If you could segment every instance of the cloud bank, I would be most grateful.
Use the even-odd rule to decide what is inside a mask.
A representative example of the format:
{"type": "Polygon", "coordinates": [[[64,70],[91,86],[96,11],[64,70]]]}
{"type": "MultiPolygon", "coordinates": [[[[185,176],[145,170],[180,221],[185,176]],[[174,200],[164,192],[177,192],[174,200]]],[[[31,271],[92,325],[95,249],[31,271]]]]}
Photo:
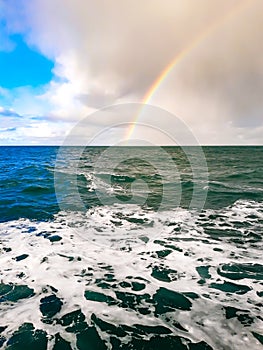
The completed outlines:
{"type": "MultiPolygon", "coordinates": [[[[263,116],[263,49],[262,45],[263,23],[262,19],[263,5],[262,0],[226,0],[218,1],[202,0],[198,1],[190,0],[181,1],[177,0],[114,1],[52,0],[19,1],[9,0],[2,3],[6,18],[7,33],[22,31],[29,45],[36,47],[41,53],[55,61],[54,78],[36,98],[42,107],[37,112],[46,116],[45,122],[52,130],[58,122],[65,133],[79,120],[99,108],[116,103],[129,102],[140,102],[157,76],[178,54],[205,32],[208,34],[202,38],[172,70],[153,95],[151,102],[174,113],[186,123],[202,144],[262,144],[263,116]],[[219,24],[213,28],[213,23],[219,24]]],[[[101,128],[103,121],[97,121],[101,128]]]]}

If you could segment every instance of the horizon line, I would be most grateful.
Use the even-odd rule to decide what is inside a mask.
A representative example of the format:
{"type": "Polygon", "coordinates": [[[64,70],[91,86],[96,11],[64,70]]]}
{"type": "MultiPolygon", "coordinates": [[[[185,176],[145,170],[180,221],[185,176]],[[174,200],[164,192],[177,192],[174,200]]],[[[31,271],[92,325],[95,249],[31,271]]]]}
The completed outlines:
{"type": "Polygon", "coordinates": [[[158,145],[102,145],[84,145],[86,144],[80,145],[79,144],[73,145],[66,145],[46,144],[0,144],[0,147],[134,147],[132,148],[139,147],[149,148],[156,147],[263,147],[263,144],[203,144],[195,145],[191,144],[179,145],[175,144],[175,145],[164,144],[158,145]]]}

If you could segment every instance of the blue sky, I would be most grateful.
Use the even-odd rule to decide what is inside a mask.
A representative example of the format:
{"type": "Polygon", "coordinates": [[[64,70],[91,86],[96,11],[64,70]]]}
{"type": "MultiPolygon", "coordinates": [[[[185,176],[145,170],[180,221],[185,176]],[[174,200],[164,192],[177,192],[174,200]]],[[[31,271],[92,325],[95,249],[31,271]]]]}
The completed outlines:
{"type": "MultiPolygon", "coordinates": [[[[10,47],[6,50],[2,49],[0,52],[0,65],[1,69],[0,86],[7,89],[12,89],[23,86],[30,86],[35,87],[49,83],[53,76],[52,71],[54,67],[54,62],[50,60],[39,52],[33,47],[29,47],[25,41],[22,35],[17,34],[9,36],[10,47]]],[[[0,31],[3,30],[0,26],[0,31]]]]}
{"type": "MultiPolygon", "coordinates": [[[[43,120],[46,118],[41,114],[46,110],[41,102],[37,103],[32,102],[45,90],[46,85],[52,81],[53,75],[54,62],[43,55],[34,47],[30,47],[25,41],[22,34],[15,34],[7,37],[8,41],[6,47],[2,47],[0,54],[0,144],[41,144],[43,139],[40,134],[34,139],[34,125],[37,120],[43,120]],[[34,104],[38,105],[36,110],[34,104]],[[38,112],[40,112],[40,116],[37,116],[38,112]]],[[[44,143],[48,143],[49,133],[44,138],[44,143]]]]}
{"type": "MultiPolygon", "coordinates": [[[[140,102],[165,67],[181,52],[187,52],[156,90],[150,102],[172,113],[183,121],[201,144],[263,144],[263,72],[262,23],[263,4],[261,0],[245,1],[240,5],[240,0],[223,0],[219,2],[200,0],[201,5],[194,0],[167,0],[165,7],[161,0],[142,2],[138,0],[125,2],[118,0],[111,2],[87,0],[0,0],[0,144],[61,144],[75,125],[85,117],[90,116],[89,133],[95,135],[110,125],[108,116],[92,117],[92,113],[103,107],[120,103],[140,102]],[[204,38],[190,50],[186,49],[199,37],[204,38]]],[[[151,136],[153,144],[159,142],[155,135],[145,131],[137,134],[151,136]]],[[[114,131],[110,132],[109,139],[114,140],[114,131]]],[[[137,126],[133,135],[136,139],[137,126]]],[[[119,131],[116,140],[120,141],[119,131]]],[[[143,115],[139,121],[143,123],[143,115]]]]}
{"type": "Polygon", "coordinates": [[[65,135],[66,131],[72,124],[61,120],[51,113],[54,107],[52,100],[52,88],[59,84],[67,81],[67,79],[54,73],[55,63],[55,59],[42,51],[37,41],[33,42],[29,40],[31,28],[28,27],[26,16],[22,15],[28,11],[27,2],[22,0],[18,3],[12,0],[8,2],[0,0],[0,145],[39,144],[61,144],[65,135]]]}

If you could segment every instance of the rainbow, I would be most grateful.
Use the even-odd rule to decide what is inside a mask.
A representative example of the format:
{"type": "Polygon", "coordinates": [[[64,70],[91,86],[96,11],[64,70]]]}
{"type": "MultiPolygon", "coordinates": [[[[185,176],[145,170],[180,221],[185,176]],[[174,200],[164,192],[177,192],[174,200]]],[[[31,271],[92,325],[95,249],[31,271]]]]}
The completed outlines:
{"type": "MultiPolygon", "coordinates": [[[[148,104],[155,93],[165,79],[176,65],[182,61],[189,53],[227,21],[238,14],[239,12],[243,10],[254,1],[252,0],[243,0],[233,7],[226,13],[208,26],[200,33],[185,47],[178,53],[175,57],[161,72],[150,87],[147,92],[143,98],[142,103],[143,105],[148,104]]],[[[140,116],[143,106],[136,115],[134,119],[131,123],[128,129],[125,139],[128,140],[130,139],[134,131],[136,125],[140,116]]]]}

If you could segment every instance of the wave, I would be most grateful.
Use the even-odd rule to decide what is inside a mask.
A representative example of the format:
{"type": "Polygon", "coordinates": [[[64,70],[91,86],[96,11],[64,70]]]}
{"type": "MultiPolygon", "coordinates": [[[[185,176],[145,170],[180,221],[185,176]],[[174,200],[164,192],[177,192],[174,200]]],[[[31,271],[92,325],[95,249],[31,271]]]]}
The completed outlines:
{"type": "Polygon", "coordinates": [[[51,188],[53,187],[48,187],[37,185],[31,185],[26,187],[20,192],[25,193],[33,194],[35,195],[48,193],[52,193],[55,191],[51,188]]]}
{"type": "Polygon", "coordinates": [[[261,311],[257,305],[262,297],[259,281],[262,277],[262,241],[263,203],[252,201],[237,201],[233,206],[217,210],[189,211],[180,208],[156,213],[131,205],[124,207],[119,205],[92,208],[85,212],[59,212],[52,221],[41,221],[22,219],[0,223],[1,250],[0,264],[9,267],[1,270],[0,297],[0,307],[3,324],[1,338],[5,344],[14,342],[18,335],[22,345],[29,333],[34,344],[41,340],[51,348],[58,343],[81,349],[82,343],[91,336],[105,349],[114,345],[122,335],[120,341],[138,347],[138,343],[156,348],[157,343],[167,346],[187,346],[214,349],[230,347],[235,350],[244,349],[247,345],[240,336],[241,331],[245,333],[253,350],[260,349],[260,345],[255,335],[262,326],[261,311]]]}
{"type": "Polygon", "coordinates": [[[236,172],[234,172],[225,176],[226,179],[237,179],[237,180],[241,179],[241,180],[257,178],[255,177],[259,176],[259,177],[261,176],[261,172],[256,169],[251,169],[244,171],[244,170],[236,172]]]}

